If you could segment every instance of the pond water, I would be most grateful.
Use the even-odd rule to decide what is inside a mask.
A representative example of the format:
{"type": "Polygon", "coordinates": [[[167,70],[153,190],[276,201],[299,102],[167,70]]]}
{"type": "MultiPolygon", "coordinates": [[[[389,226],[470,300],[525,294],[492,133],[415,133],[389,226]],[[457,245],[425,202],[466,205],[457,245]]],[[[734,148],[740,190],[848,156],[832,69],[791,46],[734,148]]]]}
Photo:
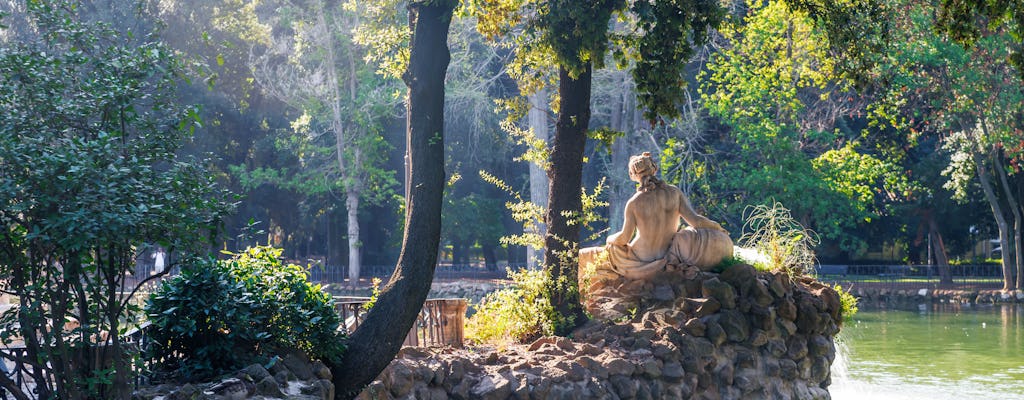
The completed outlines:
{"type": "Polygon", "coordinates": [[[833,384],[829,389],[834,400],[887,399],[968,400],[979,399],[1024,400],[1024,307],[1000,306],[954,308],[937,306],[924,306],[918,311],[862,310],[844,326],[837,342],[837,359],[833,366],[833,384]]]}

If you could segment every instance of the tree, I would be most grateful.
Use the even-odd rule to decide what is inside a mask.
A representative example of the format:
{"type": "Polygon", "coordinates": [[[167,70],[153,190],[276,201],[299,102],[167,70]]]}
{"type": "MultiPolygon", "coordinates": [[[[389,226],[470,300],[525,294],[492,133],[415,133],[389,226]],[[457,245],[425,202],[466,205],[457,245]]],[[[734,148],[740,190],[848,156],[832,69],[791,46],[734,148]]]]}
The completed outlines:
{"type": "Polygon", "coordinates": [[[894,2],[901,11],[893,22],[901,36],[894,43],[892,61],[879,66],[880,76],[892,83],[873,112],[884,122],[915,137],[927,134],[940,135],[951,154],[951,161],[946,171],[951,181],[946,185],[960,199],[966,199],[969,183],[976,177],[997,225],[1003,250],[1002,259],[1005,291],[1019,286],[1013,271],[1021,271],[1021,242],[1022,216],[1019,184],[1010,176],[1018,173],[1017,164],[1020,158],[1021,122],[1019,116],[1024,110],[1024,85],[1008,60],[1014,42],[1007,27],[980,32],[973,46],[965,47],[956,42],[955,38],[933,33],[939,25],[932,4],[914,1],[894,2]]]}
{"type": "Polygon", "coordinates": [[[308,193],[321,193],[337,189],[344,193],[347,214],[349,279],[351,284],[358,282],[361,267],[359,210],[361,200],[380,201],[386,198],[394,180],[391,172],[381,168],[386,144],[380,134],[384,121],[392,115],[393,102],[387,81],[377,76],[372,67],[360,61],[366,51],[350,40],[357,23],[356,16],[336,5],[331,6],[322,1],[307,4],[282,1],[266,23],[273,28],[268,41],[252,62],[254,74],[260,87],[272,96],[301,111],[302,115],[291,123],[297,136],[291,142],[296,154],[302,154],[303,162],[307,169],[278,184],[308,193]]]}
{"type": "Polygon", "coordinates": [[[850,128],[855,115],[863,112],[865,100],[853,91],[852,81],[835,77],[835,60],[829,56],[827,37],[804,12],[792,10],[787,2],[773,1],[762,6],[755,2],[748,3],[749,14],[739,23],[726,25],[720,30],[728,44],[710,58],[703,96],[708,112],[729,126],[732,140],[724,142],[731,157],[718,159],[711,167],[711,196],[717,196],[731,215],[740,215],[749,204],[771,204],[777,200],[791,209],[796,219],[838,245],[844,251],[855,254],[866,249],[866,237],[856,233],[859,227],[877,220],[885,213],[885,199],[901,199],[908,183],[901,169],[861,149],[856,140],[860,133],[850,128]]]}
{"type": "Polygon", "coordinates": [[[673,116],[678,114],[676,107],[683,95],[677,88],[683,85],[682,70],[693,51],[692,46],[700,46],[706,38],[706,30],[720,21],[723,12],[716,1],[680,1],[628,2],[617,0],[583,2],[564,0],[532,0],[510,1],[482,0],[468,4],[479,20],[478,27],[486,36],[495,38],[515,32],[517,60],[512,73],[520,82],[521,89],[528,93],[543,85],[545,66],[554,66],[557,70],[558,94],[556,130],[550,146],[548,176],[550,180],[547,206],[544,267],[550,279],[548,293],[556,311],[564,320],[556,322],[558,334],[566,334],[585,319],[579,300],[576,276],[580,229],[583,155],[589,127],[593,69],[603,67],[605,54],[614,41],[620,60],[632,56],[638,64],[633,73],[638,87],[639,105],[645,108],[646,118],[653,120],[662,115],[673,116]],[[612,38],[609,34],[609,22],[613,13],[627,14],[634,24],[632,33],[612,38]]]}
{"type": "MultiPolygon", "coordinates": [[[[133,367],[124,332],[137,322],[137,307],[130,302],[139,286],[127,279],[134,274],[138,256],[157,244],[167,249],[179,261],[210,250],[207,234],[215,233],[226,207],[220,200],[221,195],[199,162],[175,156],[198,122],[195,107],[178,105],[170,95],[182,66],[150,30],[116,32],[109,23],[91,21],[78,12],[80,3],[69,1],[34,1],[16,12],[28,25],[0,34],[0,224],[0,274],[6,276],[2,291],[19,299],[19,306],[5,312],[0,320],[7,327],[0,336],[5,345],[24,339],[27,355],[23,361],[34,382],[33,393],[40,398],[130,398],[133,367]]],[[[3,373],[0,386],[20,400],[30,398],[25,388],[3,373]]]]}
{"type": "Polygon", "coordinates": [[[350,337],[347,351],[339,363],[331,366],[338,398],[353,398],[384,369],[401,347],[405,336],[414,323],[427,296],[433,276],[440,238],[442,202],[444,186],[444,79],[449,59],[447,43],[448,29],[456,2],[451,0],[411,1],[408,6],[411,35],[409,61],[403,80],[409,88],[407,108],[407,143],[411,174],[402,249],[395,271],[361,325],[350,337]]]}
{"type": "Polygon", "coordinates": [[[1016,68],[1020,78],[1024,79],[1024,13],[1024,2],[1017,0],[974,1],[966,0],[942,0],[937,11],[936,28],[950,36],[955,42],[968,47],[975,45],[978,41],[993,30],[1006,32],[1011,35],[1008,41],[1012,51],[1004,55],[1004,59],[1016,68]]]}

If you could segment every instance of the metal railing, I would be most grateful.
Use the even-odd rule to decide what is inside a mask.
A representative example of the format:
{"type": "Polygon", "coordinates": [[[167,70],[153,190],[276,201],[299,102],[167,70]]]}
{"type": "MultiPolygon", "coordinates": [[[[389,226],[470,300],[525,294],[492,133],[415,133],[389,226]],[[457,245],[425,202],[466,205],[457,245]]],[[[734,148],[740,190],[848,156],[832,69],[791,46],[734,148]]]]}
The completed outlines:
{"type": "MultiPolygon", "coordinates": [[[[461,348],[464,340],[464,334],[463,329],[467,303],[466,299],[427,299],[424,304],[411,330],[407,335],[403,346],[449,346],[461,348]]],[[[358,328],[362,323],[366,313],[365,306],[371,299],[364,297],[345,297],[339,296],[335,298],[335,307],[341,317],[344,328],[351,332],[358,328]]]]}
{"type": "Polygon", "coordinates": [[[948,279],[943,280],[940,267],[933,265],[878,265],[820,265],[815,267],[815,273],[819,280],[843,285],[845,287],[853,286],[868,287],[881,287],[899,289],[916,289],[920,288],[941,289],[993,289],[1002,287],[1002,266],[990,264],[950,265],[948,279]]]}
{"type": "MultiPolygon", "coordinates": [[[[434,280],[476,279],[507,279],[507,268],[515,269],[526,268],[526,264],[504,264],[490,268],[483,264],[460,264],[440,263],[435,267],[434,280]]],[[[334,265],[324,266],[312,265],[307,271],[311,282],[323,284],[347,284],[349,280],[347,265],[334,265]]],[[[144,281],[147,286],[154,287],[162,280],[176,275],[179,271],[178,267],[173,268],[165,275],[154,279],[146,280],[156,273],[152,265],[139,264],[132,272],[126,275],[122,289],[128,292],[144,281]]],[[[360,283],[356,286],[368,286],[371,278],[389,279],[397,266],[391,265],[363,265],[360,272],[360,283]]]]}
{"type": "MultiPolygon", "coordinates": [[[[435,269],[434,280],[475,279],[508,279],[506,268],[516,269],[525,267],[525,264],[502,265],[496,268],[488,268],[481,264],[438,264],[435,269]]],[[[314,266],[309,269],[309,281],[324,284],[343,284],[348,283],[348,271],[347,266],[314,266]]],[[[360,274],[360,279],[368,281],[373,278],[389,279],[395,269],[395,265],[363,265],[360,274]]]]}
{"type": "MultiPolygon", "coordinates": [[[[464,336],[463,328],[467,303],[465,299],[428,299],[424,304],[413,327],[406,337],[403,346],[445,346],[462,347],[464,336]]],[[[32,364],[28,362],[28,350],[23,344],[15,344],[0,348],[0,372],[13,381],[24,393],[33,394],[36,386],[32,364]]],[[[370,299],[363,297],[335,297],[335,307],[342,319],[343,327],[350,332],[355,330],[362,322],[365,315],[364,306],[370,299]]],[[[130,330],[121,336],[125,348],[136,354],[144,354],[151,342],[148,332],[151,326],[150,322],[144,322],[138,327],[130,330]]],[[[135,386],[148,383],[146,371],[150,371],[156,361],[141,357],[143,363],[131,363],[136,375],[135,386]]],[[[0,399],[8,397],[6,391],[0,387],[0,399]]]]}
{"type": "MultiPolygon", "coordinates": [[[[0,371],[26,394],[32,395],[36,394],[36,375],[33,364],[28,361],[28,350],[24,344],[13,344],[0,348],[0,371]]],[[[147,332],[151,324],[147,321],[138,326],[124,333],[120,338],[125,351],[130,354],[144,354],[150,342],[147,332]]],[[[140,357],[141,363],[129,363],[128,365],[134,372],[136,386],[145,383],[146,375],[143,371],[148,371],[155,361],[140,357]]],[[[51,376],[43,372],[42,378],[49,381],[42,384],[52,386],[51,376]]],[[[102,356],[103,353],[101,349],[106,344],[94,347],[96,354],[102,356]]],[[[0,398],[7,399],[6,389],[0,388],[0,398]]]]}

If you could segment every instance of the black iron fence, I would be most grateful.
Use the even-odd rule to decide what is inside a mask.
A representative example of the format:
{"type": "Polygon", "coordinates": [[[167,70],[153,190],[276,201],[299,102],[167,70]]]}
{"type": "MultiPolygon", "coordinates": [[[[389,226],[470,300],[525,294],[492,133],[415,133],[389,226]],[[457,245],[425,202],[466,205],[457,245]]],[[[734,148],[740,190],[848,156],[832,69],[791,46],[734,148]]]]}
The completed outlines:
{"type": "MultiPolygon", "coordinates": [[[[449,346],[461,348],[464,338],[464,319],[468,304],[466,299],[427,299],[424,304],[411,330],[407,335],[403,346],[449,346]]],[[[342,319],[343,326],[350,332],[358,328],[363,321],[366,311],[366,305],[370,299],[365,297],[349,297],[335,296],[335,306],[342,319]]]]}
{"type": "Polygon", "coordinates": [[[1002,287],[1003,278],[1001,265],[992,264],[972,264],[968,265],[953,265],[948,267],[948,273],[944,278],[942,268],[934,265],[819,265],[815,267],[815,275],[822,281],[840,284],[847,288],[852,285],[861,286],[900,288],[925,288],[940,289],[970,288],[977,289],[1002,287]]]}
{"type": "MultiPolygon", "coordinates": [[[[489,266],[482,264],[461,264],[439,263],[435,269],[434,280],[474,279],[508,279],[507,269],[515,270],[521,268],[525,268],[526,264],[502,264],[495,266],[489,266]]],[[[180,268],[176,266],[170,269],[166,275],[157,277],[158,272],[151,263],[139,263],[133,271],[125,277],[122,291],[128,292],[134,289],[138,284],[145,283],[147,287],[142,290],[147,291],[164,279],[177,274],[180,268]]],[[[348,284],[349,267],[342,265],[325,266],[321,265],[311,265],[308,270],[310,282],[325,284],[348,284]]],[[[355,286],[368,286],[373,278],[389,279],[395,269],[395,265],[362,265],[359,275],[361,280],[355,286]]]]}
{"type": "MultiPolygon", "coordinates": [[[[507,268],[516,269],[525,267],[525,265],[502,265],[494,267],[488,267],[482,264],[438,264],[435,268],[434,280],[472,279],[508,279],[507,268]]],[[[309,270],[310,281],[322,284],[345,284],[349,283],[347,266],[312,266],[309,270]]],[[[361,283],[358,285],[364,285],[375,277],[386,280],[392,275],[396,265],[363,265],[359,274],[361,283]]]]}
{"type": "MultiPolygon", "coordinates": [[[[461,347],[464,340],[464,321],[467,305],[466,299],[427,299],[424,304],[415,323],[404,341],[403,346],[444,346],[461,347]]],[[[39,376],[34,369],[34,364],[29,362],[27,348],[22,344],[14,343],[0,348],[0,373],[31,397],[36,393],[35,388],[41,384],[53,388],[53,382],[36,382],[34,377],[39,376]]],[[[363,297],[335,297],[335,307],[342,319],[343,328],[350,332],[355,330],[362,323],[366,310],[365,304],[371,299],[363,297]]],[[[121,336],[124,349],[135,354],[143,354],[150,343],[150,338],[147,333],[151,326],[150,322],[144,322],[139,327],[129,330],[121,336]]],[[[131,363],[136,378],[135,386],[147,383],[147,372],[152,370],[154,361],[140,356],[141,363],[131,363]]],[[[7,399],[7,392],[0,387],[0,399],[7,399]]],[[[51,378],[49,374],[42,373],[44,380],[51,378]]]]}
{"type": "MultiPolygon", "coordinates": [[[[42,385],[53,390],[55,386],[52,375],[45,372],[45,368],[40,374],[34,370],[38,363],[30,363],[28,350],[23,343],[12,343],[0,349],[0,372],[24,393],[32,397],[38,393],[37,386],[42,385]],[[36,381],[41,377],[42,381],[36,381]]],[[[120,336],[122,349],[131,354],[142,354],[149,345],[149,338],[147,332],[151,324],[147,321],[139,326],[129,330],[120,336]]],[[[136,378],[135,385],[139,385],[145,382],[146,372],[150,370],[153,360],[149,360],[144,357],[140,357],[140,363],[128,363],[136,378]]],[[[97,358],[102,364],[100,368],[111,368],[113,353],[108,354],[103,343],[93,349],[97,358]]],[[[9,395],[5,389],[0,388],[0,398],[7,399],[9,395]]]]}

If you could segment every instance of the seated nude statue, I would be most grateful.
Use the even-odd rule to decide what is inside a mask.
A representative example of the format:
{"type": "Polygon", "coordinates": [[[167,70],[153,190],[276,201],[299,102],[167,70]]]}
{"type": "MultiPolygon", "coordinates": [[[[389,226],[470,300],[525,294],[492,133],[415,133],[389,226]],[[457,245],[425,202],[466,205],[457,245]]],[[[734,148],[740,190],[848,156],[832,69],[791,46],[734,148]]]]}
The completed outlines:
{"type": "Polygon", "coordinates": [[[580,255],[580,271],[592,272],[591,279],[613,279],[620,276],[632,279],[650,279],[661,271],[685,269],[695,267],[705,272],[733,254],[733,244],[727,232],[716,222],[695,213],[684,193],[677,187],[662,181],[656,177],[657,167],[649,153],[645,151],[642,155],[630,157],[629,171],[630,179],[639,183],[637,191],[626,204],[622,231],[609,235],[606,246],[581,249],[580,255]],[[680,216],[689,226],[680,230],[680,216]],[[602,256],[606,252],[607,262],[602,256]]]}

